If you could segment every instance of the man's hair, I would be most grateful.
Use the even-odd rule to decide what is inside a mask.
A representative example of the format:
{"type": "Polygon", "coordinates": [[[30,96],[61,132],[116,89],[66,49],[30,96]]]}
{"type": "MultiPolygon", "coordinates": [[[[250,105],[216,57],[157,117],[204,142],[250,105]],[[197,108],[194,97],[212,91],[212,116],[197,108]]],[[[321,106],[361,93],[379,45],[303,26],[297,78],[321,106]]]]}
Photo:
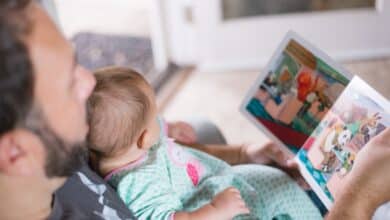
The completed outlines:
{"type": "Polygon", "coordinates": [[[27,47],[22,39],[30,32],[31,25],[26,14],[26,9],[29,4],[30,0],[2,0],[0,3],[0,136],[7,132],[24,123],[27,115],[31,108],[33,101],[33,70],[27,47]]]}
{"type": "Polygon", "coordinates": [[[88,136],[88,140],[89,148],[98,156],[109,156],[116,153],[120,149],[127,147],[134,143],[142,131],[145,127],[150,115],[150,109],[151,101],[146,92],[150,87],[144,78],[138,73],[131,69],[118,67],[109,67],[95,71],[96,82],[96,86],[87,103],[88,113],[88,119],[90,128],[88,136]]]}

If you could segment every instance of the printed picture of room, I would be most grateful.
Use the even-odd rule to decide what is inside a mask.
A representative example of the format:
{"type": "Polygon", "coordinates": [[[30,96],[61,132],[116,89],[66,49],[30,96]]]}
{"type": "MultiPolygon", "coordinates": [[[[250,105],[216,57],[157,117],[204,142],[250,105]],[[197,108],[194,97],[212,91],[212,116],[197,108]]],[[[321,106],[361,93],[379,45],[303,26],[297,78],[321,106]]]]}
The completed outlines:
{"type": "Polygon", "coordinates": [[[349,82],[347,78],[335,70],[322,60],[306,49],[295,40],[290,40],[280,56],[275,59],[264,80],[259,86],[246,108],[259,121],[293,151],[297,151],[303,144],[330,108],[349,82]]]}

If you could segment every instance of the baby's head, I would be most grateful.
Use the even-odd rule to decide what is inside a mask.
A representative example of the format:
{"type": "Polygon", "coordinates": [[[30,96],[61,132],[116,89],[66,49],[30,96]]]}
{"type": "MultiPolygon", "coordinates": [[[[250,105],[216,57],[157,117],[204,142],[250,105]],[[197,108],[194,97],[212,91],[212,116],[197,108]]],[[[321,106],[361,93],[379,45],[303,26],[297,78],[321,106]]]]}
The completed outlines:
{"type": "Polygon", "coordinates": [[[99,70],[95,72],[96,82],[96,86],[91,96],[88,101],[88,117],[90,128],[88,139],[90,149],[97,158],[102,159],[120,157],[127,154],[129,158],[138,158],[154,144],[158,141],[159,135],[159,125],[157,119],[157,111],[153,89],[139,73],[127,68],[114,67],[110,67],[99,70]]]}

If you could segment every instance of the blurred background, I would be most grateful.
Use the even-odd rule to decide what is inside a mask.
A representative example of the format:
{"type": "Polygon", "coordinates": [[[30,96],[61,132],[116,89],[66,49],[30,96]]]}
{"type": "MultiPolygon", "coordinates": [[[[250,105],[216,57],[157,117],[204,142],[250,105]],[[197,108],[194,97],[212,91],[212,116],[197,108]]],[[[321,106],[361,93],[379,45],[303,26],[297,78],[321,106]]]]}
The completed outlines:
{"type": "Polygon", "coordinates": [[[169,120],[176,120],[194,117],[204,117],[210,119],[220,127],[230,143],[259,143],[265,140],[265,136],[248,122],[238,111],[239,106],[248,89],[266,64],[287,31],[293,30],[343,65],[349,72],[360,76],[389,99],[390,95],[390,11],[390,1],[384,0],[125,0],[41,0],[67,38],[74,42],[79,62],[91,70],[108,65],[119,65],[132,67],[142,73],[155,88],[161,113],[169,120]]]}

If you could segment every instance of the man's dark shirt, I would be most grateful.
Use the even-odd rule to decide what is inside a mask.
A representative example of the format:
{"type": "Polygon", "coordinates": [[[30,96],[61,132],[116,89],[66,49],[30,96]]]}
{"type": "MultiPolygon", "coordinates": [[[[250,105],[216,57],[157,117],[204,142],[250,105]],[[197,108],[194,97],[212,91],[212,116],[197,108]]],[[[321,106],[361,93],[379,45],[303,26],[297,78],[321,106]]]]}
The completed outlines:
{"type": "Polygon", "coordinates": [[[131,220],[135,219],[130,211],[120,199],[112,188],[108,185],[94,172],[89,168],[87,164],[85,164],[79,171],[69,178],[64,185],[55,193],[53,203],[53,209],[49,220],[69,219],[82,220],[80,219],[117,220],[131,220]]]}

